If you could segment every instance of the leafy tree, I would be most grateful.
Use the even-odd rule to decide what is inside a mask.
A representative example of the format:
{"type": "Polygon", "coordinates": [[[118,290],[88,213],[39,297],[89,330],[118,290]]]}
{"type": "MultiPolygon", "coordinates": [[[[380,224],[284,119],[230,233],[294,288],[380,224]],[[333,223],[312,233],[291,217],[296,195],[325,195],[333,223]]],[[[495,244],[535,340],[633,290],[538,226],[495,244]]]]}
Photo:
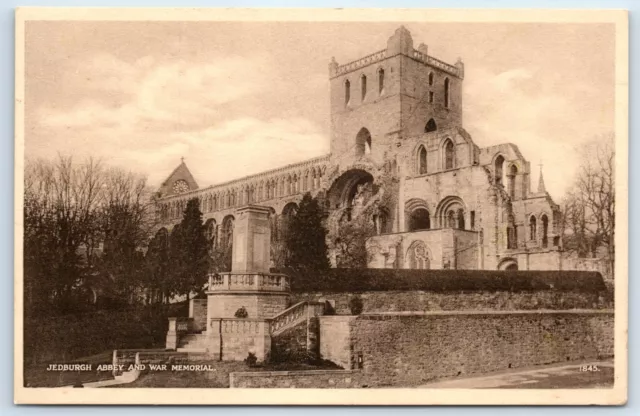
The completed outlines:
{"type": "Polygon", "coordinates": [[[210,267],[210,261],[209,250],[198,199],[194,198],[188,201],[180,224],[176,226],[171,235],[170,246],[170,259],[172,268],[170,290],[177,294],[186,295],[188,300],[191,292],[200,292],[205,284],[210,267]]]}
{"type": "Polygon", "coordinates": [[[288,227],[287,235],[285,236],[288,255],[288,266],[293,268],[317,270],[329,269],[330,265],[328,258],[326,239],[326,230],[323,224],[323,211],[317,199],[312,197],[310,193],[306,193],[301,201],[298,209],[296,215],[291,218],[288,227]]]}
{"type": "Polygon", "coordinates": [[[352,221],[341,223],[339,227],[330,235],[331,243],[336,255],[336,266],[340,268],[366,268],[368,261],[368,252],[366,246],[367,239],[375,234],[374,224],[365,220],[369,217],[364,215],[352,221]]]}
{"type": "Polygon", "coordinates": [[[169,284],[171,269],[169,255],[169,236],[167,230],[162,227],[155,235],[149,243],[148,249],[145,258],[145,264],[146,268],[145,275],[145,286],[150,290],[148,303],[164,302],[169,296],[169,284]]]}

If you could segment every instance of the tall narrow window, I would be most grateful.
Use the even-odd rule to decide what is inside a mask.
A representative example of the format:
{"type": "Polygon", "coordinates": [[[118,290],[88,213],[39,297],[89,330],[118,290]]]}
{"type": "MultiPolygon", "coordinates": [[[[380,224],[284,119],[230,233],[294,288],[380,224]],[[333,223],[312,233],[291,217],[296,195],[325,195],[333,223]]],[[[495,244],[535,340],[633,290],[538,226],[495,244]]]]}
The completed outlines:
{"type": "Polygon", "coordinates": [[[545,248],[548,246],[548,218],[546,215],[542,215],[541,219],[542,223],[542,247],[545,248]]]}
{"type": "Polygon", "coordinates": [[[362,128],[359,132],[356,137],[356,155],[360,156],[371,153],[371,144],[372,144],[370,132],[366,128],[362,128]]]}
{"type": "Polygon", "coordinates": [[[449,100],[449,83],[450,83],[448,78],[446,78],[444,84],[444,104],[446,108],[448,108],[450,103],[449,100]]]}
{"type": "Polygon", "coordinates": [[[367,90],[367,77],[364,75],[362,75],[361,78],[361,100],[364,100],[366,96],[367,90]]]}
{"type": "Polygon", "coordinates": [[[457,213],[458,227],[456,228],[463,230],[465,229],[465,218],[463,209],[458,209],[457,213]]]}
{"type": "Polygon", "coordinates": [[[419,174],[426,174],[427,172],[427,152],[424,146],[420,146],[420,148],[418,154],[418,170],[419,174]]]}
{"type": "Polygon", "coordinates": [[[445,169],[453,169],[454,167],[455,153],[454,146],[451,140],[448,140],[445,145],[445,169]]]}
{"type": "Polygon", "coordinates": [[[495,167],[494,176],[496,185],[498,185],[502,186],[503,184],[503,166],[505,161],[504,156],[500,155],[496,158],[495,163],[495,167]]]}
{"type": "Polygon", "coordinates": [[[470,211],[470,229],[473,230],[475,229],[475,211],[470,211]]]}
{"type": "Polygon", "coordinates": [[[517,169],[515,165],[511,165],[509,169],[507,180],[508,182],[508,192],[512,200],[515,199],[515,180],[517,173],[517,169]]]}
{"type": "Polygon", "coordinates": [[[346,80],[345,83],[345,105],[347,105],[349,103],[350,99],[350,84],[349,80],[346,80]]]}
{"type": "Polygon", "coordinates": [[[428,82],[430,87],[431,86],[433,85],[434,77],[433,72],[430,72],[428,78],[428,82]]]}
{"type": "Polygon", "coordinates": [[[378,72],[379,89],[379,93],[381,94],[384,88],[384,76],[385,74],[383,69],[380,69],[378,72]]]}
{"type": "Polygon", "coordinates": [[[529,223],[530,233],[530,239],[531,241],[535,241],[537,237],[537,221],[535,216],[531,216],[530,219],[529,223]]]}
{"type": "Polygon", "coordinates": [[[429,103],[433,103],[434,99],[434,95],[433,91],[430,91],[429,94],[429,103]]]}

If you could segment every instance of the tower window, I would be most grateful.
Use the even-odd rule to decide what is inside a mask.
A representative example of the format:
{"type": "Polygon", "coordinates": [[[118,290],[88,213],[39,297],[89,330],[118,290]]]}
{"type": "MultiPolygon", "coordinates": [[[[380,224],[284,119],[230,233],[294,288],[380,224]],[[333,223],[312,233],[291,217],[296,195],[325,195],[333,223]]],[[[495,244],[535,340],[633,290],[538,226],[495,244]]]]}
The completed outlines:
{"type": "Polygon", "coordinates": [[[425,127],[425,132],[427,133],[432,132],[437,130],[437,126],[434,120],[435,119],[429,119],[425,127]]]}
{"type": "Polygon", "coordinates": [[[426,174],[427,172],[427,152],[424,146],[420,146],[420,148],[418,154],[418,170],[419,174],[426,174]]]}
{"type": "Polygon", "coordinates": [[[449,100],[449,78],[446,78],[444,84],[444,104],[446,108],[448,108],[450,103],[449,100]]]}
{"type": "Polygon", "coordinates": [[[473,230],[475,229],[475,211],[470,211],[470,229],[473,230]]]}
{"type": "Polygon", "coordinates": [[[364,75],[362,75],[361,78],[361,100],[364,100],[366,96],[367,90],[367,77],[364,75]]]}
{"type": "Polygon", "coordinates": [[[381,94],[384,88],[384,78],[385,74],[383,69],[380,69],[378,72],[379,89],[379,93],[381,94]]]}
{"type": "Polygon", "coordinates": [[[351,81],[347,80],[345,82],[345,105],[347,105],[349,103],[350,99],[350,82],[351,81]]]}
{"type": "Polygon", "coordinates": [[[531,241],[535,241],[537,237],[537,223],[536,218],[535,216],[531,216],[529,223],[530,233],[530,239],[531,241]]]}
{"type": "Polygon", "coordinates": [[[358,156],[369,154],[371,151],[371,134],[366,128],[362,128],[358,133],[356,137],[356,152],[358,156]]]}
{"type": "Polygon", "coordinates": [[[434,93],[435,92],[431,91],[429,93],[429,103],[433,103],[434,99],[434,93]]]}
{"type": "Polygon", "coordinates": [[[430,87],[431,86],[433,85],[434,77],[433,72],[430,72],[428,78],[428,82],[430,87]]]}
{"type": "Polygon", "coordinates": [[[541,219],[542,223],[542,246],[543,248],[547,248],[548,244],[548,218],[546,215],[542,215],[541,219]]]}

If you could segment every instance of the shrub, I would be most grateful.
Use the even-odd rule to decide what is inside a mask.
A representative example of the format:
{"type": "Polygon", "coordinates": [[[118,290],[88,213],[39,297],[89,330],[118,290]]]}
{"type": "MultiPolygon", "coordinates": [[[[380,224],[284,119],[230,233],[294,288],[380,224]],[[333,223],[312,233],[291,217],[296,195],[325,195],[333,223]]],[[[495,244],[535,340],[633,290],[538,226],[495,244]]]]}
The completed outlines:
{"type": "Polygon", "coordinates": [[[378,291],[406,291],[417,290],[437,292],[485,291],[494,292],[502,291],[519,292],[546,291],[596,293],[606,290],[603,278],[599,272],[571,271],[511,271],[489,270],[423,270],[401,269],[333,269],[320,271],[308,270],[301,272],[291,269],[277,270],[292,277],[292,292],[353,292],[378,291]]]}
{"type": "Polygon", "coordinates": [[[257,358],[255,354],[251,352],[249,352],[247,357],[246,357],[244,361],[247,366],[251,368],[255,367],[257,363],[257,358]]]}
{"type": "Polygon", "coordinates": [[[349,301],[349,307],[352,315],[359,315],[362,313],[363,309],[363,302],[361,298],[357,296],[352,298],[349,301]]]}
{"type": "Polygon", "coordinates": [[[331,316],[336,314],[336,313],[335,309],[331,303],[328,300],[324,302],[324,311],[323,315],[327,316],[331,316]]]}
{"type": "Polygon", "coordinates": [[[248,317],[248,313],[245,307],[243,306],[242,306],[235,312],[234,316],[237,318],[246,318],[248,317]]]}

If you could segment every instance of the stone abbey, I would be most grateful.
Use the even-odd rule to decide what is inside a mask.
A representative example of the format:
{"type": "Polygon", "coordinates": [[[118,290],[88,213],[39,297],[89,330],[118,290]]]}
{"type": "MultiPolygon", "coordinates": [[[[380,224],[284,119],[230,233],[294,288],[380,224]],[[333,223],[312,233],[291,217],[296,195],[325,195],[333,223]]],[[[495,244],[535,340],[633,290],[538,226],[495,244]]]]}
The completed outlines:
{"type": "Polygon", "coordinates": [[[232,244],[238,210],[248,205],[268,206],[272,223],[295,214],[299,202],[307,191],[319,199],[327,211],[326,224],[329,229],[357,219],[370,221],[376,234],[368,239],[369,267],[378,268],[562,270],[562,242],[558,231],[560,211],[545,189],[542,174],[535,190],[530,185],[531,166],[513,143],[480,148],[463,128],[462,93],[465,67],[459,59],[453,66],[429,55],[427,45],[421,44],[415,49],[410,32],[401,26],[388,40],[386,48],[341,66],[333,58],[329,65],[331,123],[330,154],[201,189],[183,162],[164,181],[155,198],[157,216],[167,233],[179,222],[188,200],[198,197],[212,246],[232,244]]]}

